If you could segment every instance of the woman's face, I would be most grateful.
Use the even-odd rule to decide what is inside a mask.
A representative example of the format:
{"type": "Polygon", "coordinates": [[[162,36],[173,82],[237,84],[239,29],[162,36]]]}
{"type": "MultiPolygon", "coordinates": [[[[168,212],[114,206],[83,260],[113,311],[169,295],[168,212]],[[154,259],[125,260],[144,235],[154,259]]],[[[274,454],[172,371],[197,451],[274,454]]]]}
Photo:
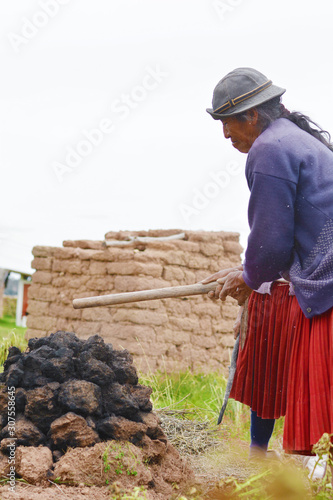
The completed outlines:
{"type": "Polygon", "coordinates": [[[242,153],[248,153],[255,139],[261,134],[257,127],[257,120],[254,116],[253,119],[249,117],[243,121],[239,120],[236,116],[227,117],[221,120],[222,122],[224,135],[226,139],[231,139],[232,145],[242,153]]]}

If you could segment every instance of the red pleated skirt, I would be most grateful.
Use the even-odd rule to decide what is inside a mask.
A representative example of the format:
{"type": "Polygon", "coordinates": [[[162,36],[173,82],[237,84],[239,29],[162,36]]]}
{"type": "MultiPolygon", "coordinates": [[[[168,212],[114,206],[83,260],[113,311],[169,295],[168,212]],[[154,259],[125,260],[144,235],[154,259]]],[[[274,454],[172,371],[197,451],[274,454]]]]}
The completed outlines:
{"type": "Polygon", "coordinates": [[[290,361],[287,408],[285,422],[283,444],[284,448],[288,453],[311,454],[312,447],[321,437],[325,433],[333,433],[333,308],[321,315],[308,320],[298,307],[295,334],[290,361]]]}
{"type": "Polygon", "coordinates": [[[249,298],[248,307],[248,325],[246,339],[243,347],[239,352],[236,371],[230,397],[249,406],[262,418],[278,418],[286,414],[288,376],[292,344],[295,330],[295,302],[298,307],[297,298],[289,295],[289,285],[276,282],[272,285],[271,294],[260,294],[254,291],[249,298]]]}
{"type": "Polygon", "coordinates": [[[271,295],[253,292],[249,298],[248,309],[248,324],[246,340],[239,352],[236,371],[230,397],[251,407],[262,418],[278,418],[285,415],[285,423],[283,441],[283,447],[286,452],[308,455],[312,455],[312,448],[324,433],[333,433],[333,308],[321,315],[311,319],[305,317],[295,296],[289,296],[289,286],[275,282],[272,287],[271,295]]]}

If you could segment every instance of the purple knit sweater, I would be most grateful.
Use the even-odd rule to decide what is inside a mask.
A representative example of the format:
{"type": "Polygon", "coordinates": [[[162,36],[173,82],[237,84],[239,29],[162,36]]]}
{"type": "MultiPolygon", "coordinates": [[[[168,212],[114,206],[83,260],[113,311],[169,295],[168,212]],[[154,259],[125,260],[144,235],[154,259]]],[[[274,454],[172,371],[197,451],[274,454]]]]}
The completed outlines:
{"type": "Polygon", "coordinates": [[[275,121],[255,140],[248,154],[246,166],[246,177],[251,192],[248,210],[250,233],[246,250],[243,276],[247,285],[256,290],[262,283],[275,280],[282,276],[291,281],[301,308],[308,318],[321,314],[333,306],[333,153],[319,141],[288,120],[283,118],[275,121]]]}

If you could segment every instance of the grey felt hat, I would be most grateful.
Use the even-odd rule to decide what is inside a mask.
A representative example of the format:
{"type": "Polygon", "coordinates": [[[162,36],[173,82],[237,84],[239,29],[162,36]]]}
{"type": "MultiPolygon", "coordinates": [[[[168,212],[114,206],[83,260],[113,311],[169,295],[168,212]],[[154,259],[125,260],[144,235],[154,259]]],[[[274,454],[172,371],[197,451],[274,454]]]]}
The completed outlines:
{"type": "Polygon", "coordinates": [[[275,85],[264,75],[255,69],[243,67],[245,68],[238,68],[232,71],[219,81],[214,90],[212,104],[213,107],[205,109],[215,120],[220,119],[240,113],[259,105],[275,97],[282,95],[286,90],[275,85]]]}

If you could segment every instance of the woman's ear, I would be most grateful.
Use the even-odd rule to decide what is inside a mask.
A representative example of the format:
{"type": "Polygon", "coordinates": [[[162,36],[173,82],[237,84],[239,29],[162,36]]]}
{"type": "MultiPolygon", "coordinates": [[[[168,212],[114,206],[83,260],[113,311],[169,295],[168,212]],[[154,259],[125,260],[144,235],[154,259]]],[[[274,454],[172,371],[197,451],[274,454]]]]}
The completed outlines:
{"type": "Polygon", "coordinates": [[[248,122],[253,125],[257,125],[258,121],[258,112],[256,108],[253,108],[247,111],[248,122]]]}

